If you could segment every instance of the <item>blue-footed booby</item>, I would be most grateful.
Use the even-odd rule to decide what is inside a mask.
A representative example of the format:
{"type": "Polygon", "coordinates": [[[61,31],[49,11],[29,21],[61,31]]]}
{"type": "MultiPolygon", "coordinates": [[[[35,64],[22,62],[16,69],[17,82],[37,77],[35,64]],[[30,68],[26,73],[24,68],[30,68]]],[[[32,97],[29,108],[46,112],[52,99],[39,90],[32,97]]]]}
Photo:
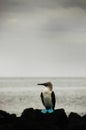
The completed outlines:
{"type": "Polygon", "coordinates": [[[41,91],[41,96],[40,94],[42,102],[46,109],[44,109],[40,112],[44,113],[49,112],[47,113],[52,113],[54,110],[56,101],[55,94],[53,90],[53,86],[51,82],[47,82],[45,83],[41,83],[37,85],[42,85],[46,87],[44,89],[42,93],[41,91]]]}

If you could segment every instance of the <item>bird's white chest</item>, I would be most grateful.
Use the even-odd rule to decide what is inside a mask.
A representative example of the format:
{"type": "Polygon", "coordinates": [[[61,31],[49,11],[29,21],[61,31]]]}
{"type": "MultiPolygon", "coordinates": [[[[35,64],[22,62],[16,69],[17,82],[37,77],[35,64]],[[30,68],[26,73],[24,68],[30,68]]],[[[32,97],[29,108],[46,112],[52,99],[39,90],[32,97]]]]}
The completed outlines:
{"type": "Polygon", "coordinates": [[[51,93],[49,92],[44,92],[43,94],[45,99],[46,98],[51,99],[51,93]]]}
{"type": "Polygon", "coordinates": [[[47,89],[45,89],[43,93],[44,101],[44,103],[48,106],[52,105],[51,93],[52,92],[47,89]]]}

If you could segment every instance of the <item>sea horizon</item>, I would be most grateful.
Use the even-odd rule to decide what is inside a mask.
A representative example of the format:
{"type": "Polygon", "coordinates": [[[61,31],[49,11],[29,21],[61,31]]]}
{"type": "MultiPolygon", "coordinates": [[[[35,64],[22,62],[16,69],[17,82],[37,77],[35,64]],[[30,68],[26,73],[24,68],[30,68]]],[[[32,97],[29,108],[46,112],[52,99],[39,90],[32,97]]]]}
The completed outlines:
{"type": "Polygon", "coordinates": [[[22,111],[26,108],[31,108],[31,107],[35,109],[43,109],[44,107],[42,104],[40,97],[40,94],[43,89],[43,86],[38,87],[40,86],[36,85],[39,83],[43,83],[49,81],[51,81],[53,84],[56,97],[56,105],[55,109],[64,108],[66,112],[66,113],[75,112],[79,113],[80,114],[85,114],[86,112],[86,78],[64,78],[60,77],[60,78],[55,77],[51,78],[51,77],[44,78],[40,77],[41,78],[36,77],[32,78],[33,77],[28,78],[30,77],[25,78],[27,77],[11,77],[7,78],[0,78],[0,110],[4,110],[11,113],[16,113],[17,115],[21,114],[22,111]]]}

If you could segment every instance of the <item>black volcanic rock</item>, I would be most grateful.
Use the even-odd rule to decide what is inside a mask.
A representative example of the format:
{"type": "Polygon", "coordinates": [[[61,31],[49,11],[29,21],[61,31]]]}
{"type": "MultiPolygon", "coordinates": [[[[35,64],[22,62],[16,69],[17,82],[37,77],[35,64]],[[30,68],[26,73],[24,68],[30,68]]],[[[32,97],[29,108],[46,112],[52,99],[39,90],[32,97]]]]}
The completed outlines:
{"type": "Polygon", "coordinates": [[[17,118],[15,114],[10,114],[2,110],[0,110],[0,130],[12,130],[13,125],[17,118]]]}
{"type": "Polygon", "coordinates": [[[56,128],[60,129],[64,129],[65,126],[66,128],[67,121],[67,117],[65,113],[64,109],[60,109],[56,110],[52,113],[47,113],[45,114],[41,113],[41,110],[34,110],[32,108],[28,109],[24,110],[24,111],[21,116],[22,118],[28,120],[30,122],[35,122],[35,124],[40,125],[40,128],[42,125],[42,130],[45,125],[47,129],[47,126],[50,130],[52,129],[58,129],[56,128]],[[52,127],[53,125],[53,128],[52,127]]]}
{"type": "Polygon", "coordinates": [[[12,122],[15,120],[16,116],[15,114],[10,114],[2,110],[0,110],[0,125],[3,124],[7,123],[12,122]]]}
{"type": "Polygon", "coordinates": [[[86,115],[82,116],[81,116],[76,113],[71,112],[67,118],[67,116],[64,110],[65,109],[57,109],[52,113],[47,113],[45,114],[41,113],[41,110],[35,109],[35,110],[32,108],[29,108],[25,109],[22,113],[20,117],[18,117],[14,114],[10,114],[4,111],[0,110],[0,130],[49,130],[47,129],[52,130],[86,130],[86,115]]]}
{"type": "Polygon", "coordinates": [[[86,121],[85,118],[86,120],[85,116],[82,117],[76,113],[71,112],[68,118],[68,128],[66,129],[71,130],[86,130],[86,121]]]}

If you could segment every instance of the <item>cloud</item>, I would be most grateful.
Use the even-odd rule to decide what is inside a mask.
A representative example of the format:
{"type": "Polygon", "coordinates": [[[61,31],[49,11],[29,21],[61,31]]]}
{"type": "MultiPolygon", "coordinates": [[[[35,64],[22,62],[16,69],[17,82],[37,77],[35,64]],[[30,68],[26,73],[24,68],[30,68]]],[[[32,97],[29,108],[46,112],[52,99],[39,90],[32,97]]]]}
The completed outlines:
{"type": "Polygon", "coordinates": [[[26,30],[27,29],[26,33],[31,31],[33,36],[33,33],[43,36],[44,34],[45,33],[50,36],[51,34],[51,38],[54,34],[56,37],[58,31],[59,32],[73,32],[82,31],[86,31],[85,28],[86,18],[86,14],[85,10],[82,9],[77,7],[78,5],[78,3],[85,3],[85,1],[84,0],[80,1],[80,0],[78,2],[73,0],[52,0],[43,0],[45,1],[39,0],[13,0],[15,1],[9,0],[2,0],[1,3],[2,7],[6,8],[4,7],[8,8],[8,11],[6,13],[4,9],[3,11],[4,13],[3,13],[2,21],[3,28],[10,25],[9,30],[12,26],[13,30],[14,28],[20,30],[20,32],[22,28],[22,30],[26,30]],[[66,5],[71,8],[62,8],[66,5]],[[72,2],[75,6],[71,5],[72,2]],[[33,10],[35,11],[30,11],[33,10]],[[7,24],[6,22],[7,20],[7,24]]]}
{"type": "Polygon", "coordinates": [[[2,10],[3,11],[15,11],[15,12],[19,11],[23,12],[21,11],[35,11],[35,9],[39,8],[43,9],[47,8],[45,9],[54,9],[62,7],[64,8],[77,7],[84,9],[86,9],[86,0],[0,0],[0,7],[2,10]]]}
{"type": "Polygon", "coordinates": [[[64,0],[63,4],[61,4],[65,7],[78,7],[84,9],[86,9],[86,0],[64,0]]]}
{"type": "MultiPolygon", "coordinates": [[[[28,74],[30,69],[34,76],[34,70],[36,75],[37,73],[37,69],[41,68],[43,69],[40,69],[40,74],[44,72],[43,67],[45,70],[45,68],[49,70],[48,75],[54,69],[53,75],[58,75],[58,71],[64,70],[66,67],[66,73],[69,66],[70,71],[72,66],[72,65],[76,67],[77,73],[80,68],[85,68],[82,66],[86,66],[85,59],[86,51],[86,44],[85,46],[86,40],[86,12],[85,8],[86,2],[83,0],[0,0],[0,16],[1,14],[0,25],[3,31],[0,31],[0,55],[2,58],[2,65],[1,70],[3,70],[2,74],[8,71],[4,71],[5,66],[7,63],[8,67],[6,70],[10,69],[10,63],[12,68],[12,69],[17,67],[18,66],[17,70],[21,67],[20,71],[23,73],[25,72],[25,68],[29,68],[26,70],[26,74],[28,74]],[[78,64],[80,66],[78,70],[77,69],[78,64]]],[[[9,76],[9,71],[8,74],[9,76]]]]}
{"type": "Polygon", "coordinates": [[[52,35],[54,32],[54,34],[58,32],[66,32],[64,33],[69,32],[74,32],[72,33],[82,31],[86,31],[85,26],[86,26],[85,22],[86,24],[86,14],[84,10],[77,8],[69,8],[71,9],[66,8],[62,8],[60,9],[46,10],[46,22],[42,25],[40,29],[43,31],[50,33],[51,31],[52,35]]]}

